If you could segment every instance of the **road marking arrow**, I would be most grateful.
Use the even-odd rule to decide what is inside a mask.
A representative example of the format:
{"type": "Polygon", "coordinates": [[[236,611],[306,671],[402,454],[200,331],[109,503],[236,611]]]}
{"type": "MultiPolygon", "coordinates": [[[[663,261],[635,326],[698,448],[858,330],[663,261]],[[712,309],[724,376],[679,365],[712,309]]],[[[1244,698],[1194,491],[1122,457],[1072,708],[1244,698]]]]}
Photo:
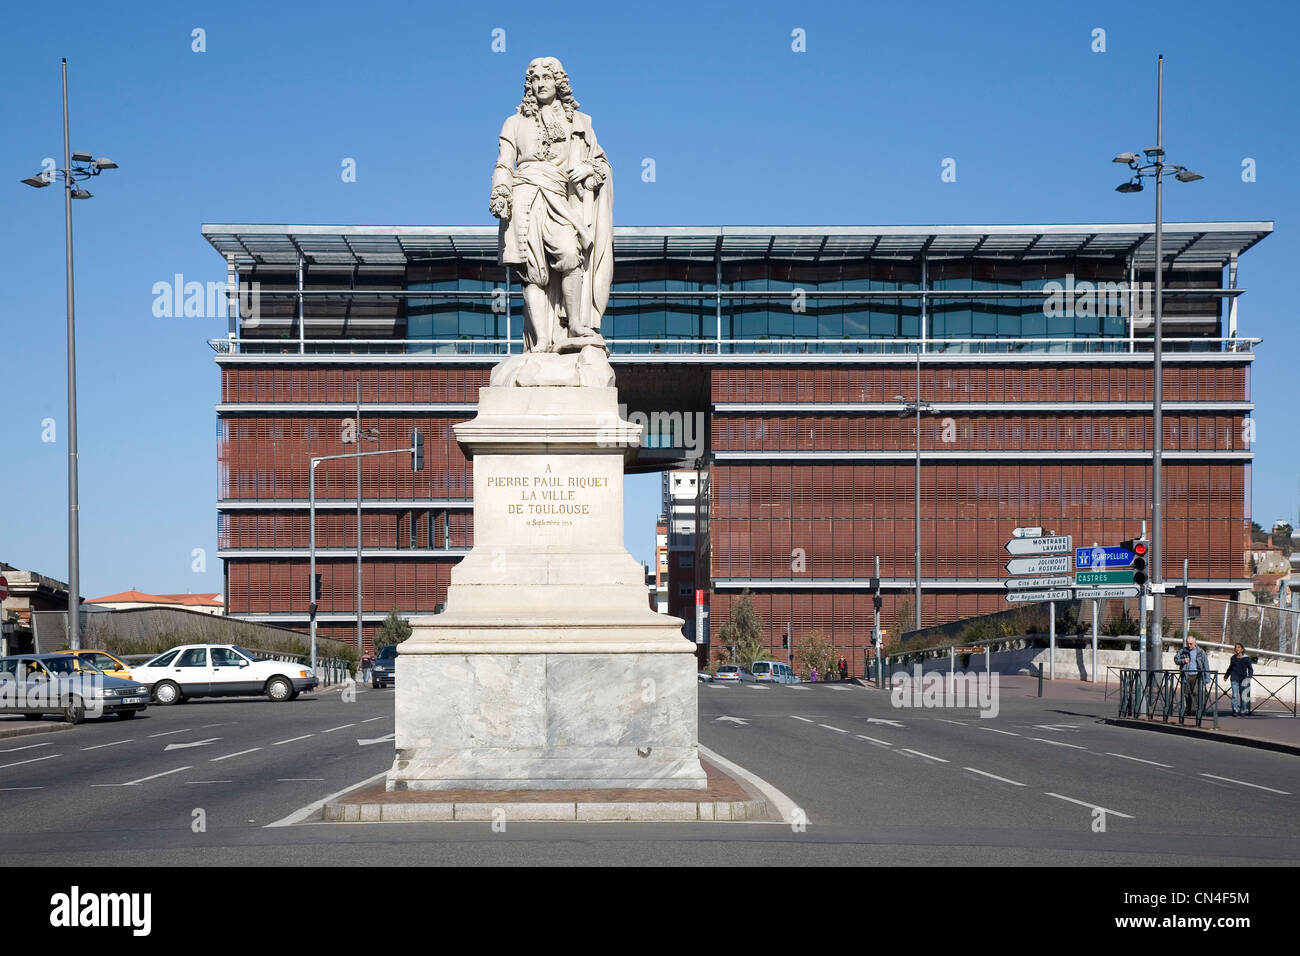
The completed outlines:
{"type": "Polygon", "coordinates": [[[391,741],[395,738],[395,733],[391,733],[379,738],[363,740],[361,739],[356,740],[358,744],[363,746],[375,744],[383,742],[391,741]]]}
{"type": "Polygon", "coordinates": [[[199,741],[182,743],[175,743],[169,744],[164,748],[165,752],[179,749],[183,749],[202,746],[216,742],[223,738],[211,738],[199,741]]]}
{"type": "Polygon", "coordinates": [[[723,721],[732,722],[740,726],[745,726],[748,724],[748,720],[724,715],[715,719],[718,721],[723,721]]]}
{"type": "Polygon", "coordinates": [[[903,728],[903,723],[894,720],[870,717],[868,719],[868,723],[873,723],[884,724],[898,728],[903,728]]]}

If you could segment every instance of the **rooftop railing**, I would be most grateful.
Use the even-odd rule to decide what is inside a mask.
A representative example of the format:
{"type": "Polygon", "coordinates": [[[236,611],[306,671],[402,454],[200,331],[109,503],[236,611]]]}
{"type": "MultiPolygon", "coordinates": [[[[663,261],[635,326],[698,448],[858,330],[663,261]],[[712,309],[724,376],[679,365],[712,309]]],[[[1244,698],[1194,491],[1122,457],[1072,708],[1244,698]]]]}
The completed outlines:
{"type": "MultiPolygon", "coordinates": [[[[1091,337],[892,339],[870,338],[627,338],[608,337],[611,355],[615,360],[632,356],[664,356],[753,355],[757,356],[840,355],[886,356],[891,355],[914,355],[919,347],[923,355],[1006,355],[1052,353],[1087,354],[1145,354],[1153,351],[1151,338],[1091,337]]],[[[445,356],[450,360],[502,356],[523,351],[521,339],[479,338],[443,339],[336,339],[244,338],[226,337],[207,340],[214,351],[224,355],[384,355],[445,356]]],[[[1163,337],[1162,342],[1165,353],[1250,353],[1263,339],[1253,338],[1163,337]]]]}

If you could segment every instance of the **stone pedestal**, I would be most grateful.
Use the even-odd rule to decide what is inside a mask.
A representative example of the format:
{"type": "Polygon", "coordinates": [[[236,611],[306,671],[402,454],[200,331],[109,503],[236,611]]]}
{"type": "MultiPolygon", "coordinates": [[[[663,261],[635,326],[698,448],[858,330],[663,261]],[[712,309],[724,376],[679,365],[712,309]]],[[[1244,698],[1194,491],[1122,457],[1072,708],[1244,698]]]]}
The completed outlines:
{"type": "Polygon", "coordinates": [[[387,789],[489,789],[704,788],[707,779],[697,757],[696,667],[693,644],[681,635],[681,620],[654,613],[649,606],[642,567],[623,547],[623,467],[640,442],[640,428],[619,419],[614,387],[490,387],[481,389],[478,417],[455,427],[458,441],[474,462],[474,549],[453,569],[444,613],[412,620],[414,635],[399,647],[396,684],[396,761],[387,778],[387,789]]]}

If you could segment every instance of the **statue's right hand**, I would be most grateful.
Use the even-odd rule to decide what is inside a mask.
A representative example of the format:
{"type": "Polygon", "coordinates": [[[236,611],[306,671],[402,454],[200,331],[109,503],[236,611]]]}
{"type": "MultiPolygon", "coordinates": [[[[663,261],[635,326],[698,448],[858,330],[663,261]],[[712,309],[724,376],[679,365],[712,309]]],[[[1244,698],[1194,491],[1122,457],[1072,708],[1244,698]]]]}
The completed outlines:
{"type": "Polygon", "coordinates": [[[509,200],[501,196],[493,196],[490,200],[489,207],[490,213],[498,219],[507,218],[509,214],[509,200]]]}

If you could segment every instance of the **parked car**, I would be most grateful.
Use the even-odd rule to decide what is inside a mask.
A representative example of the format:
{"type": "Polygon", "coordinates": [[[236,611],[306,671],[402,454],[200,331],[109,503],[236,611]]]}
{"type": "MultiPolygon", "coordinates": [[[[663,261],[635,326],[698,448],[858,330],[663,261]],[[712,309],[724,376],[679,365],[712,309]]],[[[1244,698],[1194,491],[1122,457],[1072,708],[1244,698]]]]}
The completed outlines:
{"type": "Polygon", "coordinates": [[[385,686],[395,686],[395,666],[397,654],[396,645],[388,645],[379,649],[372,666],[371,675],[371,686],[375,689],[385,686]]]}
{"type": "Polygon", "coordinates": [[[697,672],[697,683],[710,683],[714,679],[706,672],[697,672]]]}
{"type": "Polygon", "coordinates": [[[737,665],[721,665],[715,670],[714,682],[734,684],[742,683],[751,683],[755,681],[755,675],[748,670],[737,665]]]}
{"type": "Polygon", "coordinates": [[[30,654],[0,658],[0,713],[21,714],[28,720],[37,720],[47,714],[57,714],[70,724],[80,724],[89,716],[116,715],[128,720],[147,708],[150,696],[148,686],[107,675],[88,661],[67,654],[30,654]]]}
{"type": "Polygon", "coordinates": [[[752,665],[752,672],[757,682],[783,683],[794,683],[798,681],[789,664],[775,661],[755,661],[752,665]]]}
{"type": "Polygon", "coordinates": [[[289,701],[320,683],[305,665],[277,660],[261,660],[253,653],[234,645],[196,644],[176,647],[133,669],[138,680],[151,686],[153,699],[157,704],[168,705],[179,703],[188,698],[223,696],[266,696],[273,701],[289,701]]]}
{"type": "Polygon", "coordinates": [[[61,651],[57,653],[76,657],[88,661],[101,671],[109,676],[130,681],[134,678],[130,669],[130,665],[113,655],[101,650],[80,649],[61,651]]]}

